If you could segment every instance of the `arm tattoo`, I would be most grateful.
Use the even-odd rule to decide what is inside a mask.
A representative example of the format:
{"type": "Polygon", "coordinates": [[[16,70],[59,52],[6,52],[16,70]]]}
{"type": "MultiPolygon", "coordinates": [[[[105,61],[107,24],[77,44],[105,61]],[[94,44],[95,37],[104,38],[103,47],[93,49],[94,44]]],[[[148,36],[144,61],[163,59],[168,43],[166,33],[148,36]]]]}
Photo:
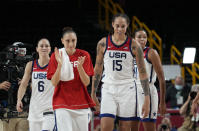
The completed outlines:
{"type": "Polygon", "coordinates": [[[94,77],[95,79],[94,80],[94,84],[95,92],[97,92],[97,88],[98,88],[100,81],[100,74],[96,74],[94,77]]]}
{"type": "Polygon", "coordinates": [[[141,48],[137,48],[137,54],[138,62],[137,63],[140,68],[138,69],[140,70],[139,73],[144,74],[146,73],[145,64],[143,58],[144,58],[142,49],[141,48]]]}
{"type": "Polygon", "coordinates": [[[105,47],[107,45],[103,42],[99,42],[97,46],[97,56],[99,54],[101,49],[105,47]]]}
{"type": "Polygon", "coordinates": [[[93,83],[94,81],[94,87],[96,93],[97,91],[97,89],[99,85],[101,78],[101,71],[103,67],[103,57],[102,59],[103,55],[103,50],[106,45],[103,41],[101,42],[99,42],[97,46],[97,55],[95,65],[95,72],[94,79],[93,83]]]}
{"type": "Polygon", "coordinates": [[[148,79],[144,79],[146,80],[140,80],[142,85],[142,86],[145,96],[148,95],[149,95],[149,86],[148,79]]]}

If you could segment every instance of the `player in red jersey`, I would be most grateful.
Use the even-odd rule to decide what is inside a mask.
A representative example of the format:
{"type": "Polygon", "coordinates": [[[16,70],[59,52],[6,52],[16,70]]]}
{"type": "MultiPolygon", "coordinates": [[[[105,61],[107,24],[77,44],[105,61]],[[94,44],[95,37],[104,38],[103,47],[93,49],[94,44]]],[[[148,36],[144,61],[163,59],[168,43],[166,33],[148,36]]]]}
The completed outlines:
{"type": "Polygon", "coordinates": [[[51,57],[49,65],[49,69],[47,74],[47,78],[51,80],[52,84],[56,87],[53,96],[53,108],[55,111],[55,121],[57,130],[62,131],[87,131],[88,129],[89,118],[88,117],[90,112],[90,108],[95,106],[95,104],[92,100],[87,91],[87,87],[90,83],[90,76],[94,75],[93,65],[90,56],[88,52],[80,49],[76,49],[77,37],[75,31],[70,27],[64,27],[61,41],[65,48],[59,49],[55,48],[55,50],[51,57]],[[75,76],[72,78],[67,76],[71,74],[75,76]],[[72,70],[70,69],[65,69],[69,67],[72,66],[72,70]],[[69,60],[68,65],[66,64],[67,59],[69,60]],[[66,77],[68,77],[68,80],[64,80],[66,77]],[[67,73],[64,75],[61,73],[67,73]],[[64,72],[63,71],[63,70],[67,70],[64,72]]]}

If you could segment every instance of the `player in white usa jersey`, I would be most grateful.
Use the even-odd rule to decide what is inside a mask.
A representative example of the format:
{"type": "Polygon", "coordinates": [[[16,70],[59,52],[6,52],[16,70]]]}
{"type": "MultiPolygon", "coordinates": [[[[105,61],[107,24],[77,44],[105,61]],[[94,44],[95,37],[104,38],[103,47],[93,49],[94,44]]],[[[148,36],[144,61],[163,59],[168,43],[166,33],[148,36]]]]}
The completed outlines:
{"type": "Polygon", "coordinates": [[[159,111],[162,116],[164,115],[166,111],[165,96],[165,82],[164,75],[161,63],[160,58],[158,54],[154,49],[147,47],[146,46],[147,40],[147,36],[146,32],[142,29],[139,29],[135,31],[133,37],[141,44],[144,54],[144,59],[148,76],[149,77],[150,95],[150,110],[149,114],[146,118],[142,118],[141,111],[141,109],[140,109],[143,103],[143,101],[142,99],[144,95],[143,96],[143,91],[141,83],[140,84],[139,74],[137,71],[136,63],[134,60],[134,67],[135,65],[134,72],[134,77],[136,80],[136,84],[138,88],[138,106],[139,104],[137,111],[138,109],[138,115],[143,123],[143,124],[145,131],[153,131],[156,129],[156,125],[155,122],[157,117],[158,109],[158,95],[157,90],[154,84],[156,80],[156,74],[157,74],[159,82],[160,92],[160,98],[159,111]]]}
{"type": "MultiPolygon", "coordinates": [[[[92,81],[92,92],[91,94],[92,98],[96,103],[96,110],[100,109],[99,108],[99,103],[96,97],[96,90],[98,86],[101,79],[102,74],[103,70],[103,74],[102,82],[103,80],[102,91],[102,97],[100,113],[101,119],[101,131],[112,131],[114,126],[114,121],[116,117],[119,119],[119,125],[120,131],[131,131],[131,124],[137,119],[136,106],[137,101],[136,92],[137,90],[134,82],[133,73],[133,57],[132,52],[135,52],[136,61],[138,64],[138,70],[140,74],[140,78],[143,88],[145,95],[142,113],[145,118],[148,115],[150,102],[149,99],[149,84],[145,66],[144,61],[143,52],[141,47],[139,43],[130,37],[129,31],[128,29],[130,21],[126,14],[116,14],[112,20],[112,31],[108,37],[104,37],[98,42],[97,49],[96,64],[95,62],[94,75],[92,81]],[[103,68],[104,66],[104,72],[103,68]]],[[[139,126],[132,128],[133,130],[139,126]]]]}
{"type": "Polygon", "coordinates": [[[30,79],[31,79],[32,88],[30,104],[29,111],[28,119],[29,121],[29,131],[38,131],[45,130],[52,131],[54,127],[54,121],[55,123],[54,116],[52,106],[52,98],[54,90],[54,88],[52,84],[51,85],[51,81],[47,80],[47,76],[48,64],[50,59],[49,54],[51,50],[50,43],[47,39],[43,38],[44,39],[39,40],[36,50],[40,57],[36,60],[28,62],[26,66],[24,75],[22,79],[21,84],[18,91],[17,110],[20,113],[23,109],[23,105],[21,101],[23,97],[30,79]]]}

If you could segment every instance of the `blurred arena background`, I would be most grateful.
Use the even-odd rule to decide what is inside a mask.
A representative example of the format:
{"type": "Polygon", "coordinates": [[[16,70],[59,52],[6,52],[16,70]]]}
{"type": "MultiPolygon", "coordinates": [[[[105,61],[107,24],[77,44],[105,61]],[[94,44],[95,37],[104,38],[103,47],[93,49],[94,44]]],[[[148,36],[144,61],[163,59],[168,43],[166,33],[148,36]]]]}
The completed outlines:
{"type": "MultiPolygon", "coordinates": [[[[52,48],[62,46],[60,41],[61,31],[64,26],[72,26],[77,33],[78,39],[77,48],[81,48],[87,50],[91,55],[94,64],[95,60],[96,46],[100,38],[108,34],[112,15],[118,12],[125,12],[130,18],[132,23],[130,26],[132,30],[141,27],[147,30],[149,34],[149,44],[159,52],[163,65],[179,65],[180,73],[184,78],[187,84],[192,85],[198,83],[199,79],[198,71],[199,67],[198,63],[199,57],[198,58],[199,36],[199,27],[198,9],[197,4],[185,1],[175,2],[164,1],[154,2],[150,1],[146,2],[142,1],[143,2],[128,0],[17,0],[13,1],[8,1],[0,5],[0,51],[17,41],[19,41],[35,47],[37,42],[40,38],[45,37],[51,41],[52,48]],[[196,47],[196,54],[194,64],[182,64],[183,52],[185,47],[196,47]]],[[[172,113],[176,116],[173,121],[182,119],[176,111],[170,111],[170,116],[172,113]]],[[[173,79],[167,79],[167,86],[172,83],[173,79]]],[[[35,51],[34,47],[26,51],[31,52],[35,51]]],[[[182,123],[173,124],[178,126],[182,123]]],[[[99,95],[100,97],[100,90],[99,95]]]]}

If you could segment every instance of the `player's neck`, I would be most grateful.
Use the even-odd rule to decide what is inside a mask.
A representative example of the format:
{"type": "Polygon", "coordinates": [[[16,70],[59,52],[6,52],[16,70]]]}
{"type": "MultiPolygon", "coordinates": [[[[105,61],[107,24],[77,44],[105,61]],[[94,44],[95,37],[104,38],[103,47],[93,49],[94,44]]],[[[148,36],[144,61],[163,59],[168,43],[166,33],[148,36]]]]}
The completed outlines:
{"type": "Polygon", "coordinates": [[[123,43],[125,42],[123,41],[125,41],[127,36],[125,35],[119,35],[121,36],[114,34],[112,35],[112,39],[114,43],[119,45],[123,43]]]}
{"type": "Polygon", "coordinates": [[[38,59],[38,62],[40,66],[44,66],[48,64],[50,59],[49,57],[42,57],[38,59]]]}
{"type": "Polygon", "coordinates": [[[66,49],[66,53],[70,56],[73,55],[76,51],[76,49],[71,49],[73,50],[68,49],[67,51],[66,49]]]}

